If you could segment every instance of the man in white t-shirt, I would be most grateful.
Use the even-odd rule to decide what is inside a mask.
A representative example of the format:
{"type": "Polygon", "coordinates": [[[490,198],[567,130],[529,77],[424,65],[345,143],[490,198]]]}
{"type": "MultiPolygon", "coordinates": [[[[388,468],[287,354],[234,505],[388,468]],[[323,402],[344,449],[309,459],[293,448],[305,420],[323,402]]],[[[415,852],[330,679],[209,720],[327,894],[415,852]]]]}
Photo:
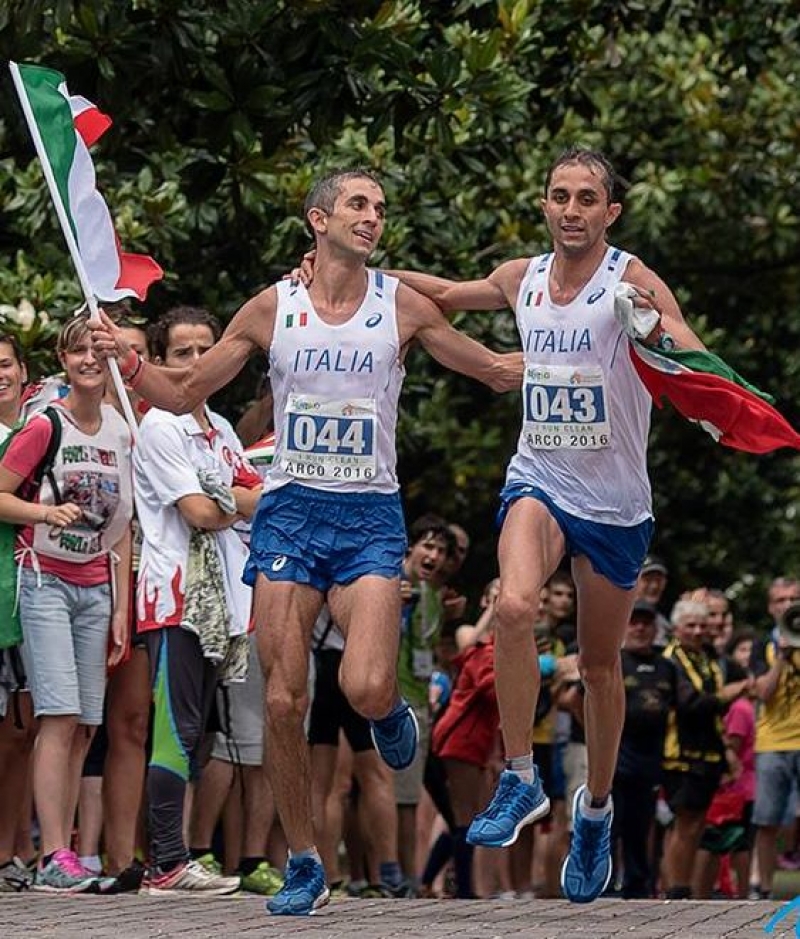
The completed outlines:
{"type": "MultiPolygon", "coordinates": [[[[229,894],[239,890],[240,878],[223,876],[192,859],[183,838],[186,786],[197,776],[197,756],[217,684],[219,661],[204,648],[201,637],[204,623],[194,621],[186,601],[202,586],[192,582],[192,571],[199,554],[194,537],[198,531],[213,539],[210,560],[221,579],[220,605],[228,611],[227,635],[245,635],[250,617],[251,590],[240,581],[247,552],[233,525],[252,514],[260,494],[261,479],[243,457],[243,449],[230,424],[201,401],[189,414],[177,415],[151,407],[141,422],[134,457],[135,496],[142,541],[136,603],[138,632],[143,635],[149,655],[154,699],[153,743],[147,778],[151,862],[141,889],[150,895],[229,894]],[[232,497],[228,503],[209,494],[208,479],[216,482],[217,490],[232,497]]],[[[148,332],[153,359],[172,369],[197,360],[211,349],[219,335],[219,322],[205,310],[180,306],[166,313],[148,332]]]]}

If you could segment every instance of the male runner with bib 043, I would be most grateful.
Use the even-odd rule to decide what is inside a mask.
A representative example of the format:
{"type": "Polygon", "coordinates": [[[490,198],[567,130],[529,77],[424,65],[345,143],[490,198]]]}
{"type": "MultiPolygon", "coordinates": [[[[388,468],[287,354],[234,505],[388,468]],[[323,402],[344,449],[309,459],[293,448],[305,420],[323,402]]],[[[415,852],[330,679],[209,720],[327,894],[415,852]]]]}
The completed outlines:
{"type": "Polygon", "coordinates": [[[530,749],[530,734],[540,682],[533,632],[540,590],[565,553],[570,556],[577,590],[580,667],[585,690],[585,727],[588,755],[588,780],[574,796],[572,845],[561,872],[562,891],[573,902],[591,902],[606,888],[610,875],[611,788],[626,704],[619,657],[634,599],[633,589],[652,534],[651,492],[645,464],[651,400],[630,362],[625,334],[661,347],[704,348],[684,320],[675,297],[665,283],[638,259],[606,243],[606,232],[623,210],[616,198],[614,170],[601,153],[576,148],[561,154],[548,173],[542,207],[554,247],[550,253],[503,263],[486,279],[460,283],[412,272],[392,272],[445,310],[514,308],[524,354],[523,425],[501,497],[500,592],[495,611],[495,673],[507,768],[487,809],[475,818],[467,835],[470,843],[497,847],[514,843],[522,827],[546,815],[549,808],[530,749]]]}

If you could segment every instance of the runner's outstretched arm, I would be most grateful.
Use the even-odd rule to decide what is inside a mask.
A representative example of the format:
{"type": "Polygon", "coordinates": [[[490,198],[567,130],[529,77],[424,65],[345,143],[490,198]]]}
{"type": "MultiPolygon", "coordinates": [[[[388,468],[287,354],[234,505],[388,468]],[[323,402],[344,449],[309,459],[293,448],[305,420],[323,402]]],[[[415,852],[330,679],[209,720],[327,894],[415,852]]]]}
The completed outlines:
{"type": "Polygon", "coordinates": [[[92,342],[94,353],[101,358],[117,358],[123,378],[143,397],[157,407],[177,413],[188,413],[212,394],[227,384],[238,374],[252,353],[258,349],[267,350],[271,342],[277,305],[277,292],[274,285],[247,301],[236,314],[217,343],[197,361],[187,368],[165,368],[144,361],[125,339],[122,331],[101,310],[101,323],[92,327],[92,342]]]}
{"type": "Polygon", "coordinates": [[[390,275],[396,277],[403,283],[432,300],[442,311],[449,312],[459,310],[495,310],[513,307],[516,301],[516,291],[528,263],[528,259],[519,259],[502,264],[486,278],[461,282],[419,272],[400,270],[386,271],[390,275]]]}
{"type": "Polygon", "coordinates": [[[504,354],[492,351],[473,339],[455,329],[431,301],[401,284],[397,295],[400,314],[401,344],[405,348],[412,339],[418,339],[422,346],[439,362],[446,367],[478,380],[499,392],[520,389],[523,369],[522,353],[517,352],[504,354]]]}

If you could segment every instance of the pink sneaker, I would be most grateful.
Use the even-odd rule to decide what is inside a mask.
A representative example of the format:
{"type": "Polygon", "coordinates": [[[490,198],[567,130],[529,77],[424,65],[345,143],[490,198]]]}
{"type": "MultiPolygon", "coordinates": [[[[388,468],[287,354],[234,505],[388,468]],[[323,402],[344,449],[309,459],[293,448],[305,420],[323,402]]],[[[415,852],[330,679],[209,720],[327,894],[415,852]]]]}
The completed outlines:
{"type": "Polygon", "coordinates": [[[76,854],[70,850],[65,848],[54,852],[48,864],[37,870],[33,889],[50,892],[84,892],[92,889],[97,879],[82,866],[76,854]]]}

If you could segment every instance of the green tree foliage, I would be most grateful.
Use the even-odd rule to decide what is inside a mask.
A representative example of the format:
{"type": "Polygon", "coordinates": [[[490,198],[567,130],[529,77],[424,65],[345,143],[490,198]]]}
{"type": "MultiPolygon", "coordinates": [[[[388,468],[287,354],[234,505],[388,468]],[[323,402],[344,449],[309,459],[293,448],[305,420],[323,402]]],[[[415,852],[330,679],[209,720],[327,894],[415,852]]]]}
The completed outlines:
{"type": "MultiPolygon", "coordinates": [[[[537,253],[548,245],[538,205],[547,164],[569,142],[600,146],[618,167],[627,192],[614,240],[643,257],[673,286],[687,314],[707,343],[756,383],[771,391],[794,424],[800,423],[800,93],[800,23],[793,0],[708,2],[704,0],[563,0],[557,4],[523,0],[228,0],[226,4],[188,0],[8,0],[0,6],[0,56],[63,70],[73,90],[97,102],[116,122],[95,151],[99,179],[126,248],[154,254],[168,273],[147,299],[148,316],[178,301],[206,304],[227,318],[246,297],[290,268],[309,244],[299,212],[308,185],[324,168],[366,163],[384,178],[391,218],[377,263],[464,277],[481,276],[504,259],[537,253]]],[[[708,582],[738,591],[742,613],[760,617],[765,580],[773,573],[800,569],[798,459],[786,453],[754,458],[727,451],[670,412],[655,413],[651,460],[658,524],[656,542],[682,587],[708,582]]],[[[481,535],[473,574],[481,581],[492,574],[491,517],[519,420],[515,396],[497,397],[413,353],[403,403],[399,454],[409,513],[435,508],[481,535]]],[[[58,318],[81,300],[6,73],[0,98],[0,303],[17,309],[23,301],[58,318]]],[[[511,313],[459,315],[458,326],[497,348],[513,348],[516,341],[511,313]]],[[[245,403],[253,383],[242,381],[230,389],[222,403],[233,414],[245,403]]]]}

